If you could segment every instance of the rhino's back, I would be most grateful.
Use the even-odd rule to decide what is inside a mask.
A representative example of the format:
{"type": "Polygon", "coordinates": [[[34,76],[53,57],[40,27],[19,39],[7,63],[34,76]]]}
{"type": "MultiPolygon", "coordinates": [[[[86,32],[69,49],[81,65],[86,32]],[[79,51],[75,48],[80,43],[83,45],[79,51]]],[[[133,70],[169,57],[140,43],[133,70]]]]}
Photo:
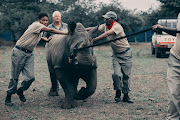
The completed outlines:
{"type": "Polygon", "coordinates": [[[54,36],[53,34],[53,37],[47,45],[46,47],[49,48],[47,49],[53,48],[59,45],[60,43],[61,45],[64,40],[66,36],[66,35],[55,34],[54,36]]]}

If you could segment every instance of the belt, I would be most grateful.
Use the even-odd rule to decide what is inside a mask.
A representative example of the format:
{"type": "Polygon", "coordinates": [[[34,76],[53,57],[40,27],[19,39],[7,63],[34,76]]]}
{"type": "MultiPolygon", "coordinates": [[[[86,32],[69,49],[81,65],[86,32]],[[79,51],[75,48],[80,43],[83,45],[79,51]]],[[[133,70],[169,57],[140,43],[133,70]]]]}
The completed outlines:
{"type": "Polygon", "coordinates": [[[122,52],[121,52],[117,54],[122,54],[128,52],[126,51],[130,50],[130,48],[128,48],[122,52]]]}
{"type": "Polygon", "coordinates": [[[31,51],[19,46],[15,46],[15,48],[16,48],[27,53],[32,53],[32,51],[31,51]]]}

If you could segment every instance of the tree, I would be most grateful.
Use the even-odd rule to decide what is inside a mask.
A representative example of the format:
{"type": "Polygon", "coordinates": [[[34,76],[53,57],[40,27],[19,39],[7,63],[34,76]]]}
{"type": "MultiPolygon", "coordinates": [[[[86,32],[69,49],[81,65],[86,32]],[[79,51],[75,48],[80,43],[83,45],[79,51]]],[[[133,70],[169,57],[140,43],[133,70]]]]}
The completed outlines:
{"type": "Polygon", "coordinates": [[[7,27],[0,27],[4,29],[1,29],[0,32],[6,31],[10,31],[14,33],[15,39],[16,40],[21,36],[26,29],[27,29],[28,25],[32,23],[32,19],[33,21],[38,17],[36,17],[40,11],[40,7],[38,6],[38,2],[32,2],[24,0],[25,1],[17,0],[9,1],[11,0],[5,0],[5,2],[1,4],[3,4],[3,9],[1,9],[2,17],[0,18],[1,24],[2,25],[7,25],[7,27]],[[4,20],[4,18],[9,18],[6,20],[4,20]]]}
{"type": "Polygon", "coordinates": [[[159,13],[163,15],[161,16],[170,17],[168,16],[173,17],[177,17],[177,16],[180,12],[180,1],[178,0],[157,0],[161,2],[161,13],[159,13]]]}
{"type": "Polygon", "coordinates": [[[117,13],[119,22],[121,23],[125,30],[125,32],[133,32],[135,31],[144,25],[144,22],[143,17],[137,14],[133,14],[132,11],[126,10],[122,7],[120,3],[115,0],[110,4],[108,5],[102,4],[102,3],[98,5],[92,2],[95,0],[68,0],[70,1],[64,0],[1,0],[0,3],[1,7],[0,8],[0,28],[4,29],[0,29],[0,33],[4,31],[9,31],[13,32],[15,37],[15,41],[19,39],[19,38],[31,23],[38,19],[37,18],[37,17],[40,12],[44,12],[48,14],[49,16],[49,23],[52,23],[52,13],[57,10],[61,12],[62,14],[62,21],[66,22],[66,24],[69,19],[74,21],[76,22],[80,22],[86,27],[99,25],[98,24],[104,23],[104,20],[102,19],[102,15],[111,10],[117,13]],[[54,4],[54,1],[58,1],[56,2],[54,4]]]}
{"type": "Polygon", "coordinates": [[[118,20],[117,20],[123,27],[126,33],[127,32],[132,32],[136,31],[142,27],[143,27],[145,22],[144,21],[142,17],[136,14],[134,14],[130,11],[125,9],[121,6],[121,3],[115,2],[111,3],[113,4],[106,5],[102,5],[102,7],[99,11],[95,13],[97,17],[96,18],[100,23],[104,23],[104,20],[102,19],[102,15],[109,11],[113,11],[117,14],[118,18],[118,20]]]}
{"type": "Polygon", "coordinates": [[[50,15],[53,13],[51,11],[55,9],[57,8],[57,7],[58,6],[54,7],[56,5],[48,3],[44,1],[34,0],[12,0],[4,0],[3,4],[2,2],[2,7],[0,10],[1,14],[2,12],[0,19],[0,24],[1,30],[0,28],[0,33],[5,31],[9,31],[13,33],[14,33],[15,40],[16,42],[19,38],[24,32],[32,22],[36,21],[38,18],[37,19],[38,14],[42,11],[42,12],[46,12],[48,13],[51,12],[50,15]],[[50,8],[54,8],[54,9],[53,9],[50,8]]]}

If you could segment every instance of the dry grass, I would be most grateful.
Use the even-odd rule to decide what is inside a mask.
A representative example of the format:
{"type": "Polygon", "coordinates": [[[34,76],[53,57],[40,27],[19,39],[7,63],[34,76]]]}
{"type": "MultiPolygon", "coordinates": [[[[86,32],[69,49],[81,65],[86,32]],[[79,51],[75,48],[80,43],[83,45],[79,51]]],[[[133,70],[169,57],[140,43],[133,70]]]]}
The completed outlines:
{"type": "MultiPolygon", "coordinates": [[[[0,120],[161,120],[166,118],[167,110],[168,97],[167,92],[168,90],[166,82],[166,72],[167,58],[158,59],[151,55],[150,47],[150,43],[144,43],[140,44],[136,44],[132,45],[133,55],[133,65],[131,85],[131,90],[130,97],[134,100],[134,104],[129,104],[121,102],[119,103],[114,103],[114,96],[115,92],[113,89],[111,74],[113,73],[111,61],[111,51],[110,47],[98,47],[94,48],[98,63],[98,83],[97,88],[95,93],[85,101],[78,101],[78,106],[77,108],[65,110],[60,108],[62,102],[64,98],[64,94],[62,89],[59,90],[60,96],[56,97],[48,97],[47,94],[49,90],[50,86],[50,82],[49,75],[45,58],[45,48],[39,47],[35,50],[35,74],[36,78],[31,87],[24,93],[27,99],[27,103],[21,103],[16,95],[14,95],[12,100],[15,105],[16,106],[10,107],[4,105],[4,101],[6,94],[5,90],[6,90],[8,85],[10,74],[10,59],[11,51],[12,47],[0,47],[0,111],[0,120]]],[[[84,86],[84,82],[80,81],[79,87],[84,86]]],[[[20,75],[20,82],[22,81],[22,77],[20,75]]]]}

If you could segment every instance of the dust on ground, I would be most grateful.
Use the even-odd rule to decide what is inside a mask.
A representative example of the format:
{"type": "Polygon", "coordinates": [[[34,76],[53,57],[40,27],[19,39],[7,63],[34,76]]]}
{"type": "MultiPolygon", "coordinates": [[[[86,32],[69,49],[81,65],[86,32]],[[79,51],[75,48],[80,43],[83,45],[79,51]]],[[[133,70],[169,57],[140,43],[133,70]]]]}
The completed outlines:
{"type": "MultiPolygon", "coordinates": [[[[113,89],[113,82],[111,76],[113,72],[111,60],[111,50],[109,46],[103,47],[95,47],[94,49],[97,60],[98,66],[97,70],[98,74],[98,80],[96,92],[90,97],[84,101],[78,101],[78,107],[71,109],[61,109],[61,105],[64,98],[64,93],[61,86],[59,92],[60,96],[54,97],[48,97],[48,93],[51,85],[46,61],[45,56],[45,47],[37,47],[35,51],[35,75],[36,79],[31,86],[25,93],[27,100],[25,103],[21,103],[17,95],[13,95],[12,101],[15,105],[12,107],[4,106],[4,102],[6,95],[5,89],[6,90],[9,82],[10,74],[11,62],[10,58],[11,54],[12,46],[1,46],[0,49],[0,110],[0,120],[161,120],[166,118],[167,112],[168,94],[168,89],[166,81],[166,72],[167,58],[157,58],[151,54],[151,49],[150,43],[139,43],[137,44],[131,44],[131,48],[133,53],[133,65],[131,83],[131,88],[130,97],[134,100],[134,104],[122,103],[124,102],[115,103],[114,100],[115,92],[113,89]]],[[[81,79],[78,88],[79,89],[86,84],[82,80],[81,79]]],[[[22,80],[22,76],[20,75],[18,87],[22,80]]]]}

